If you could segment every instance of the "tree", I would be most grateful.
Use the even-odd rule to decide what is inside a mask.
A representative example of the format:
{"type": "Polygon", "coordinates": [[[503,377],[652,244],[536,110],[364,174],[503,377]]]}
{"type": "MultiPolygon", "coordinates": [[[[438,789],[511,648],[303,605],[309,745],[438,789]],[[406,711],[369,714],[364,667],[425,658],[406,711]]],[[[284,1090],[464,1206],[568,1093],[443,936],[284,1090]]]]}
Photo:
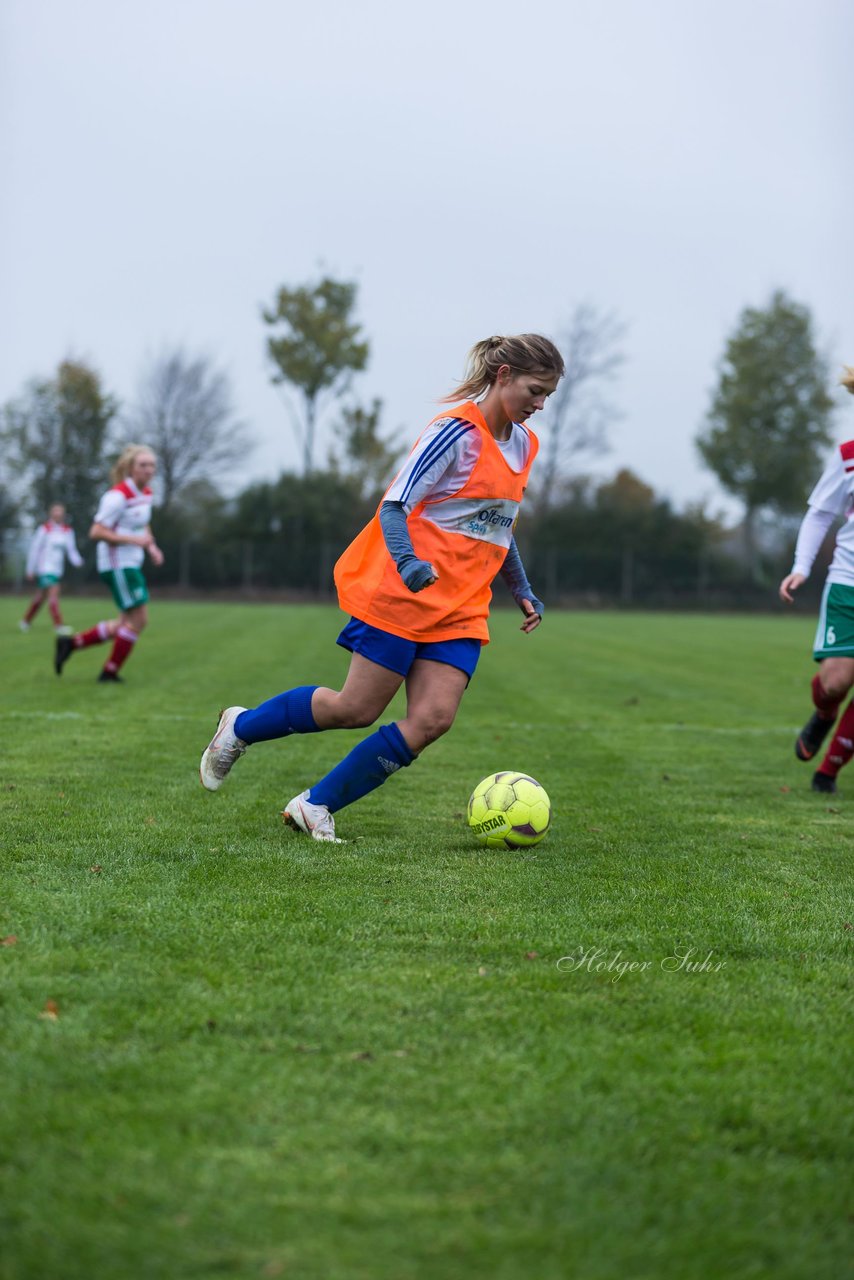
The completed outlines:
{"type": "Polygon", "coordinates": [[[201,480],[216,480],[219,474],[243,460],[252,447],[244,425],[235,418],[228,376],[214,369],[206,356],[192,357],[179,348],[161,354],[148,362],[141,378],[137,400],[127,417],[125,427],[132,437],[150,446],[156,454],[164,508],[168,509],[181,490],[201,480]]]}
{"type": "Polygon", "coordinates": [[[680,514],[633,472],[624,468],[609,480],[598,483],[586,476],[559,482],[555,499],[546,513],[536,519],[525,561],[535,587],[541,584],[546,603],[567,592],[584,592],[599,600],[618,598],[625,603],[642,600],[663,602],[687,597],[695,600],[708,589],[711,522],[693,513],[680,514]]]}
{"type": "Polygon", "coordinates": [[[607,426],[619,416],[619,412],[603,390],[617,373],[625,358],[620,345],[627,327],[613,312],[602,312],[590,303],[581,303],[575,308],[557,343],[566,356],[566,371],[549,401],[543,427],[544,446],[537,495],[537,507],[540,512],[547,510],[553,499],[557,482],[568,459],[595,452],[607,452],[607,426]]]}
{"type": "Polygon", "coordinates": [[[744,308],[719,365],[719,379],[707,417],[707,431],[696,438],[697,447],[704,462],[716,474],[723,488],[744,504],[744,536],[747,565],[752,581],[760,581],[756,534],[756,516],[766,507],[784,515],[803,507],[810,483],[820,468],[820,451],[830,443],[833,401],[827,392],[828,370],[826,361],[816,350],[810,311],[777,290],[765,309],[744,308]]]}
{"type": "Polygon", "coordinates": [[[354,480],[361,495],[366,498],[381,493],[391,478],[404,450],[404,446],[395,446],[393,442],[380,434],[379,426],[383,401],[375,398],[370,408],[355,405],[342,408],[340,429],[337,433],[341,441],[340,455],[334,450],[330,452],[330,465],[334,471],[339,471],[354,480]]]}
{"type": "Polygon", "coordinates": [[[316,429],[320,410],[326,398],[342,394],[348,387],[352,374],[366,368],[370,344],[360,336],[360,326],[352,317],[358,291],[355,283],[338,281],[325,277],[317,285],[278,289],[275,309],[262,312],[264,323],[278,330],[283,325],[284,331],[268,338],[267,352],[277,371],[271,379],[275,385],[289,384],[295,388],[301,400],[301,413],[292,413],[292,423],[303,453],[303,469],[306,476],[312,469],[316,429]]]}
{"type": "Polygon", "coordinates": [[[34,516],[41,516],[51,503],[63,502],[71,522],[79,529],[88,529],[105,481],[105,448],[109,426],[118,409],[118,402],[102,390],[99,375],[83,363],[67,360],[60,364],[55,378],[30,383],[22,397],[5,405],[3,435],[10,470],[25,490],[25,504],[34,516]]]}
{"type": "Polygon", "coordinates": [[[276,482],[253,484],[236,497],[233,514],[227,518],[223,533],[253,545],[253,574],[268,584],[329,592],[332,584],[332,568],[343,547],[353,538],[372,513],[358,493],[352,479],[335,472],[315,471],[295,485],[293,474],[283,473],[276,482]]]}
{"type": "Polygon", "coordinates": [[[3,477],[2,469],[0,469],[0,575],[4,574],[6,567],[6,560],[9,549],[9,537],[15,526],[18,514],[18,510],[10,488],[3,477]]]}
{"type": "Polygon", "coordinates": [[[620,513],[627,516],[643,515],[654,510],[658,502],[654,490],[627,468],[621,468],[612,480],[601,484],[597,490],[597,503],[603,510],[620,513]]]}

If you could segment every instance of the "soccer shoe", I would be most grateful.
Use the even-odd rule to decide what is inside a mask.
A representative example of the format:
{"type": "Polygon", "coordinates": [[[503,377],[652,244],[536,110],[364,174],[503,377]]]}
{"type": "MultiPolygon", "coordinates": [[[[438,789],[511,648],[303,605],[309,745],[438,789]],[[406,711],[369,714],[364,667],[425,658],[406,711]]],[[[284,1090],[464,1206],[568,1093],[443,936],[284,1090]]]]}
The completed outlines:
{"type": "Polygon", "coordinates": [[[55,634],[58,636],[69,636],[73,635],[73,628],[66,624],[60,624],[55,626],[55,634]]]}
{"type": "Polygon", "coordinates": [[[835,777],[816,770],[813,776],[811,783],[811,789],[817,792],[832,794],[837,792],[837,785],[835,777]]]}
{"type": "Polygon", "coordinates": [[[235,720],[246,708],[241,706],[233,706],[221,711],[216,733],[203,754],[200,764],[200,779],[203,786],[211,792],[218,789],[236,761],[245,751],[248,745],[236,737],[232,727],[235,720]]]}
{"type": "Polygon", "coordinates": [[[115,672],[111,672],[107,670],[102,670],[99,674],[96,679],[97,682],[108,683],[124,683],[124,679],[115,672]]]}
{"type": "Polygon", "coordinates": [[[60,636],[56,638],[54,664],[56,674],[61,675],[64,666],[74,649],[72,638],[68,636],[60,636]]]}
{"type": "Polygon", "coordinates": [[[313,804],[307,799],[309,792],[305,791],[289,802],[282,814],[286,824],[309,835],[315,840],[339,843],[344,842],[335,836],[334,818],[326,806],[313,804]]]}
{"type": "Polygon", "coordinates": [[[19,628],[21,632],[25,633],[30,631],[30,623],[24,619],[19,621],[19,628]]]}
{"type": "Polygon", "coordinates": [[[795,755],[802,761],[808,761],[812,759],[835,723],[835,717],[830,719],[822,717],[816,710],[802,729],[795,743],[795,755]]]}

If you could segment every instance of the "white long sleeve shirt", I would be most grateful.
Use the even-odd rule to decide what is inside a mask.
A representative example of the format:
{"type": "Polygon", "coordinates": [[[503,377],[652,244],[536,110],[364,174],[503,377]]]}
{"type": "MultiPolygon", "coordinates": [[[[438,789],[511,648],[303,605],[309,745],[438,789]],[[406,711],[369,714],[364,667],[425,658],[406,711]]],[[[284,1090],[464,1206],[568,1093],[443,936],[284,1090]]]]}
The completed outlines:
{"type": "Polygon", "coordinates": [[[47,521],[36,530],[29,547],[26,570],[27,574],[36,577],[48,575],[60,578],[64,575],[66,557],[76,568],[84,564],[77,547],[73,530],[70,526],[47,521]]]}
{"type": "MultiPolygon", "coordinates": [[[[127,479],[106,492],[101,499],[93,521],[124,535],[141,535],[151,523],[152,495],[150,488],[139,489],[132,480],[127,479]]],[[[96,562],[99,573],[119,569],[142,567],[145,555],[144,547],[133,544],[114,545],[100,540],[97,545],[96,562]]]]}
{"type": "Polygon", "coordinates": [[[808,499],[808,509],[800,528],[797,541],[792,572],[808,577],[825,535],[836,519],[844,518],[844,523],[837,534],[833,557],[827,576],[827,582],[854,586],[854,440],[839,446],[808,499]]]}

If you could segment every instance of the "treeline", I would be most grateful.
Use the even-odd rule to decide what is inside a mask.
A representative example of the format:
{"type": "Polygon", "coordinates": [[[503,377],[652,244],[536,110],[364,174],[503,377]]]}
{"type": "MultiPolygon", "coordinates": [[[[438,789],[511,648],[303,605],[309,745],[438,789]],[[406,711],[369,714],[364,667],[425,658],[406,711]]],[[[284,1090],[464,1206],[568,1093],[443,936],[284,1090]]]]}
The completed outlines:
{"type": "MultiPolygon", "coordinates": [[[[534,497],[523,508],[516,534],[533,584],[548,603],[612,604],[685,607],[734,607],[766,604],[767,591],[748,575],[736,536],[700,510],[679,512],[625,468],[612,479],[598,484],[589,479],[563,483],[553,501],[544,509],[534,497]]],[[[167,557],[163,568],[149,571],[152,583],[182,591],[267,592],[321,598],[333,595],[332,568],[338,555],[374,512],[383,489],[366,491],[353,475],[334,468],[301,476],[285,473],[275,482],[252,485],[227,504],[209,484],[199,484],[186,494],[184,504],[158,513],[158,540],[167,557]]],[[[780,573],[778,558],[770,553],[764,565],[769,582],[780,573]]],[[[500,582],[495,589],[496,603],[511,603],[500,582]]]]}
{"type": "MultiPolygon", "coordinates": [[[[334,559],[372,513],[411,438],[383,430],[381,399],[361,405],[352,394],[352,380],[368,363],[370,346],[355,318],[355,285],[326,278],[313,285],[278,289],[273,307],[263,313],[272,381],[282,387],[300,464],[269,483],[254,483],[226,500],[217,481],[252,451],[252,432],[235,414],[228,378],[206,358],[171,349],[147,363],[134,402],[124,407],[104,388],[97,372],[83,363],[66,359],[51,377],[35,379],[1,410],[0,522],[6,582],[19,576],[24,536],[52,502],[63,501],[82,542],[115,454],[129,438],[152,446],[159,462],[156,532],[167,563],[151,573],[152,583],[181,589],[329,594],[334,559]],[[316,460],[319,426],[332,443],[322,466],[316,460]]],[[[607,447],[626,330],[619,318],[584,303],[571,314],[559,338],[568,370],[537,427],[543,448],[516,534],[532,581],[546,599],[659,604],[733,605],[758,602],[786,565],[794,524],[832,436],[828,362],[817,352],[810,312],[778,291],[765,308],[745,308],[720,360],[718,383],[696,441],[699,454],[727,492],[741,501],[745,516],[735,532],[701,510],[677,511],[628,469],[603,482],[583,475],[585,460],[607,447]],[[777,529],[771,545],[763,545],[763,521],[777,529]]]]}

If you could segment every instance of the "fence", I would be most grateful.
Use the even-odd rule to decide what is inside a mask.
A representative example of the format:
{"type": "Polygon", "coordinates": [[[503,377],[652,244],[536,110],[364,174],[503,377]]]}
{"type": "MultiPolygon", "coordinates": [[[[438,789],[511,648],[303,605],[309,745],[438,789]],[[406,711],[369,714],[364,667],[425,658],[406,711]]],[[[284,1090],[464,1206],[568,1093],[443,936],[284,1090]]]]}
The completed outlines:
{"type": "MultiPolygon", "coordinates": [[[[521,547],[528,576],[538,594],[550,605],[571,604],[592,607],[722,609],[768,609],[776,605],[776,583],[787,567],[769,571],[767,582],[759,585],[750,581],[741,562],[703,546],[697,554],[656,554],[641,551],[629,544],[605,548],[571,548],[534,544],[521,547]]],[[[341,548],[326,541],[311,543],[284,537],[264,541],[224,540],[209,545],[188,538],[160,543],[166,559],[161,569],[146,565],[146,574],[155,593],[160,587],[170,595],[232,594],[249,598],[262,594],[293,595],[316,599],[334,599],[333,566],[341,548]]],[[[24,590],[27,586],[24,577],[27,538],[7,536],[2,545],[2,581],[5,590],[24,590]]],[[[99,586],[92,547],[84,547],[85,568],[68,572],[63,589],[72,593],[99,586]]],[[[817,603],[824,577],[819,565],[801,594],[817,603]]],[[[509,599],[499,583],[495,592],[496,604],[509,599]]]]}

